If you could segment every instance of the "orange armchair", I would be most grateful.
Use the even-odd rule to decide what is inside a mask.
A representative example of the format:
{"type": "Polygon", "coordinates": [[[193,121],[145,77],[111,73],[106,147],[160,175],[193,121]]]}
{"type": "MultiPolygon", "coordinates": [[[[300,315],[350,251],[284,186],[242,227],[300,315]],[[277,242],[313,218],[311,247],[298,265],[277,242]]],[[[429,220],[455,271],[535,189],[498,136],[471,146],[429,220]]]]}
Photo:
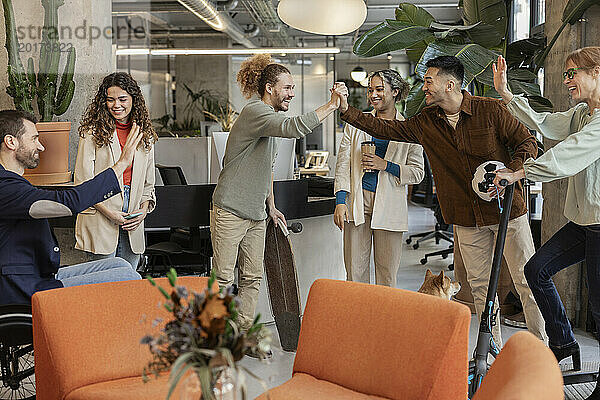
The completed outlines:
{"type": "MultiPolygon", "coordinates": [[[[146,346],[140,344],[140,340],[145,334],[158,332],[158,327],[152,328],[152,321],[156,318],[171,319],[166,310],[158,305],[162,298],[157,289],[144,280],[79,286],[39,292],[32,297],[32,304],[36,389],[37,400],[149,400],[166,398],[168,387],[167,376],[162,376],[158,379],[151,377],[149,383],[143,383],[141,373],[151,356],[146,346]]],[[[208,278],[194,277],[180,277],[177,283],[198,292],[206,289],[208,278]]],[[[155,280],[163,287],[169,286],[165,278],[155,280]]]]}
{"type": "MultiPolygon", "coordinates": [[[[468,336],[471,314],[466,306],[424,294],[375,285],[320,279],[312,284],[304,314],[292,378],[281,386],[271,389],[268,393],[271,400],[340,399],[362,399],[369,398],[437,400],[465,400],[467,391],[468,347],[468,336]]],[[[259,399],[266,400],[266,393],[259,399]]]]}
{"type": "Polygon", "coordinates": [[[529,332],[517,332],[506,343],[484,379],[481,386],[475,394],[472,400],[564,400],[564,394],[562,374],[553,353],[537,338],[529,332]]]}

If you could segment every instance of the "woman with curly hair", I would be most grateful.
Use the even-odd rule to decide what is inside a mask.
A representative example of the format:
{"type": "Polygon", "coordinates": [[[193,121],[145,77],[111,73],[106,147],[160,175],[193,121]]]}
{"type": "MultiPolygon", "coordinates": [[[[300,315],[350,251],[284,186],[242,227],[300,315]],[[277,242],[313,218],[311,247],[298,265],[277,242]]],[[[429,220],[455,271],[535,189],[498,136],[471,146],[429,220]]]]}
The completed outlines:
{"type": "Polygon", "coordinates": [[[143,222],[147,214],[153,210],[156,203],[154,186],[155,182],[154,149],[153,143],[157,140],[141,90],[136,81],[128,73],[118,72],[105,77],[96,94],[94,99],[87,109],[79,129],[80,137],[74,179],[76,184],[89,180],[113,164],[120,156],[123,146],[131,132],[141,130],[143,135],[134,157],[133,165],[126,169],[122,176],[118,176],[122,191],[122,196],[113,196],[78,215],[76,223],[76,248],[90,253],[92,260],[116,256],[126,259],[136,270],[141,254],[145,251],[144,230],[143,222]]]}
{"type": "MultiPolygon", "coordinates": [[[[334,222],[344,234],[344,262],[347,273],[347,280],[366,283],[370,283],[370,259],[372,246],[374,251],[375,273],[376,284],[395,287],[402,249],[402,240],[403,232],[408,230],[407,185],[419,183],[423,179],[424,169],[423,147],[419,145],[373,138],[366,132],[347,124],[340,144],[336,166],[335,177],[336,208],[334,214],[334,222]],[[375,154],[361,154],[361,143],[366,141],[372,141],[375,145],[375,154]]],[[[371,114],[379,118],[404,120],[403,116],[396,110],[396,103],[406,98],[410,89],[409,84],[394,70],[387,69],[371,73],[368,80],[367,99],[373,110],[371,114]]]]}
{"type": "Polygon", "coordinates": [[[329,102],[313,111],[300,116],[288,117],[284,115],[294,97],[294,81],[290,72],[285,66],[273,63],[270,55],[256,55],[243,62],[237,77],[242,93],[251,100],[245,105],[230,132],[223,161],[223,166],[214,192],[210,226],[214,257],[213,264],[219,285],[224,287],[233,284],[236,259],[240,269],[239,292],[241,329],[246,330],[252,325],[262,275],[267,213],[276,222],[286,224],[284,215],[276,209],[272,189],[272,168],[276,153],[276,137],[301,138],[313,131],[326,117],[336,110],[339,104],[338,95],[333,95],[329,102]]]}

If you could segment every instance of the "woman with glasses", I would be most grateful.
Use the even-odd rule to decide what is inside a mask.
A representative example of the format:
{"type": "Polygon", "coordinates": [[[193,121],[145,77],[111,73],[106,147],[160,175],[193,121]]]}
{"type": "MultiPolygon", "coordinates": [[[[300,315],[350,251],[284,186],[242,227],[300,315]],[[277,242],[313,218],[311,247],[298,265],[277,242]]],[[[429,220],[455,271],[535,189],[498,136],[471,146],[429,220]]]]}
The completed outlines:
{"type": "MultiPolygon", "coordinates": [[[[568,187],[564,213],[569,222],[549,239],[526,264],[525,271],[527,280],[545,320],[550,347],[558,360],[572,356],[575,369],[581,369],[579,346],[575,338],[559,296],[551,279],[554,274],[569,266],[582,261],[586,261],[590,301],[596,326],[600,328],[600,47],[585,47],[575,51],[567,56],[563,78],[572,101],[579,104],[564,112],[548,113],[537,113],[532,110],[523,96],[513,96],[507,89],[506,61],[500,56],[494,68],[494,85],[510,112],[530,129],[535,130],[546,137],[560,142],[536,160],[530,159],[524,163],[523,169],[517,171],[503,170],[498,172],[495,182],[498,187],[500,179],[505,179],[510,183],[525,178],[534,181],[547,182],[568,177],[568,187]]],[[[588,399],[600,399],[600,386],[599,384],[588,399]]]]}
{"type": "MultiPolygon", "coordinates": [[[[423,179],[424,169],[423,149],[420,145],[372,138],[369,134],[347,124],[340,145],[336,166],[335,179],[336,207],[334,213],[334,222],[343,233],[344,251],[344,262],[347,273],[347,280],[366,283],[370,283],[370,264],[371,246],[374,251],[375,275],[376,284],[395,287],[396,283],[396,276],[400,263],[403,232],[408,229],[407,210],[407,185],[419,183],[423,179]],[[361,154],[361,143],[367,141],[374,142],[374,154],[361,154]]],[[[396,109],[396,102],[407,98],[410,87],[396,71],[388,69],[375,72],[368,77],[367,100],[373,108],[372,114],[379,118],[388,119],[405,119],[396,109]]]]}
{"type": "Polygon", "coordinates": [[[139,85],[128,73],[118,72],[106,76],[100,86],[93,101],[88,107],[79,128],[80,139],[78,149],[74,179],[77,184],[92,178],[117,160],[130,133],[140,129],[143,135],[134,156],[133,163],[119,178],[122,195],[112,197],[79,214],[76,223],[76,248],[88,252],[93,260],[116,256],[125,259],[136,269],[141,255],[145,250],[144,221],[146,215],[154,209],[156,201],[154,186],[155,181],[154,146],[157,136],[152,126],[149,114],[139,85]]]}

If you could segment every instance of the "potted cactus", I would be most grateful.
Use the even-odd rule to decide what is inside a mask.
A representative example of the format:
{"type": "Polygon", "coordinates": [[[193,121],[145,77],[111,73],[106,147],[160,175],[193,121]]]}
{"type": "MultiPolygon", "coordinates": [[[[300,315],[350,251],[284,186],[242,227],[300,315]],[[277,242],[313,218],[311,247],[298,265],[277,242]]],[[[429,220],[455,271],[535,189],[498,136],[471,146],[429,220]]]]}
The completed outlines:
{"type": "Polygon", "coordinates": [[[16,109],[35,113],[34,105],[37,105],[37,112],[42,122],[37,124],[41,142],[47,149],[40,154],[40,165],[34,170],[26,170],[25,177],[35,184],[50,184],[70,181],[70,173],[68,169],[68,149],[71,122],[53,122],[54,116],[60,116],[66,112],[73,98],[75,88],[74,73],[76,54],[73,45],[68,51],[64,71],[59,80],[59,66],[62,50],[58,32],[58,8],[64,4],[64,0],[41,0],[45,12],[37,74],[32,56],[27,61],[27,68],[25,69],[20,57],[12,0],[2,0],[6,27],[6,47],[8,54],[8,79],[9,85],[5,91],[13,98],[16,109]]]}

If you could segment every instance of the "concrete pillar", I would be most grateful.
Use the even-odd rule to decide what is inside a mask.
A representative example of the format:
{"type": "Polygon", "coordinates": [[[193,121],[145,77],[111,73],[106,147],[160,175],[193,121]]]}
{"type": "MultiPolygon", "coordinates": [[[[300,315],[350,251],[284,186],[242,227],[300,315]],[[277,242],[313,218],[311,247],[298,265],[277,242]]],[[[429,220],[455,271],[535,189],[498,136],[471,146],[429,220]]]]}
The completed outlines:
{"type": "MultiPolygon", "coordinates": [[[[75,82],[76,86],[74,98],[67,112],[56,120],[73,122],[70,136],[69,167],[73,170],[78,142],[77,129],[86,107],[92,99],[103,77],[112,71],[112,41],[111,2],[88,0],[65,0],[65,4],[59,8],[59,20],[61,43],[65,46],[72,46],[76,48],[75,82]]],[[[44,11],[40,0],[13,0],[13,7],[15,14],[15,23],[25,38],[19,40],[24,46],[20,56],[25,66],[28,58],[33,57],[37,65],[41,40],[39,30],[44,24],[44,11]]],[[[14,108],[14,103],[5,90],[8,85],[6,70],[7,70],[8,57],[4,47],[6,35],[3,12],[0,16],[0,75],[0,109],[14,108]]],[[[66,54],[61,58],[60,73],[66,60],[66,54]]]]}
{"type": "MultiPolygon", "coordinates": [[[[551,100],[554,106],[554,111],[564,111],[571,106],[566,88],[562,82],[562,74],[566,57],[572,51],[583,46],[600,46],[600,7],[592,6],[583,17],[588,21],[584,23],[579,22],[574,25],[567,25],[546,59],[544,77],[544,96],[551,100]]],[[[542,221],[542,243],[546,241],[567,222],[562,212],[555,212],[564,209],[565,195],[567,188],[567,179],[543,184],[543,195],[544,201],[542,221]]],[[[571,266],[554,276],[555,284],[566,309],[568,317],[572,320],[576,317],[578,287],[580,279],[579,266],[571,266]]],[[[545,30],[546,36],[550,39],[562,24],[561,20],[567,0],[547,0],[546,5],[546,15],[545,30]]],[[[544,138],[545,149],[551,148],[556,142],[544,138]]],[[[581,303],[583,311],[587,310],[587,298],[584,293],[581,303]]],[[[582,318],[579,325],[584,325],[585,313],[581,312],[582,318]]]]}
{"type": "MultiPolygon", "coordinates": [[[[73,101],[65,114],[56,119],[60,121],[72,121],[69,149],[69,168],[73,171],[79,138],[77,129],[87,106],[92,100],[103,77],[113,71],[113,67],[111,5],[111,1],[83,0],[65,0],[65,4],[59,8],[59,31],[63,46],[72,46],[76,48],[75,82],[76,86],[73,101]]],[[[21,59],[25,66],[28,58],[32,56],[37,66],[41,37],[38,33],[44,22],[44,11],[40,0],[13,0],[16,25],[23,37],[20,41],[23,45],[21,59]]],[[[8,57],[4,47],[6,34],[3,13],[0,13],[0,92],[0,109],[14,108],[13,99],[7,95],[5,90],[8,85],[7,70],[8,57]]],[[[57,229],[56,233],[61,249],[61,265],[87,261],[84,253],[74,250],[74,236],[73,229],[57,229]]],[[[59,71],[62,72],[66,57],[66,52],[61,61],[59,71]]]]}

